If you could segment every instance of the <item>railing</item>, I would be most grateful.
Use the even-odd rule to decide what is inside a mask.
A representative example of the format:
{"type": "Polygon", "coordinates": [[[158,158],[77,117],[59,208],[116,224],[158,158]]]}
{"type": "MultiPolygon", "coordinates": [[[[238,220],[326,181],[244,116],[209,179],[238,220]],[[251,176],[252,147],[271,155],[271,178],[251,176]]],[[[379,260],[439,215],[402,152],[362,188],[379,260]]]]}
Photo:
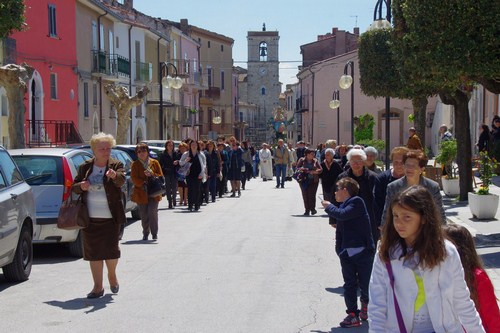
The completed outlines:
{"type": "Polygon", "coordinates": [[[203,91],[202,96],[202,97],[215,99],[219,99],[220,97],[220,88],[211,86],[207,90],[203,91]]]}
{"type": "Polygon", "coordinates": [[[84,143],[84,142],[73,121],[55,120],[26,120],[25,125],[25,141],[27,147],[58,146],[65,146],[69,144],[73,144],[84,143]]]}
{"type": "MultiPolygon", "coordinates": [[[[160,84],[156,83],[152,83],[151,85],[150,83],[150,91],[147,96],[146,100],[148,104],[159,104],[160,98],[160,84]]],[[[162,87],[163,91],[163,102],[166,106],[173,103],[173,95],[171,89],[166,89],[162,87]]]]}
{"type": "Polygon", "coordinates": [[[103,51],[92,50],[92,73],[100,73],[105,75],[119,77],[117,76],[130,77],[130,61],[126,58],[117,54],[109,54],[103,51]]]}
{"type": "Polygon", "coordinates": [[[136,62],[136,73],[135,80],[138,81],[148,82],[152,81],[152,74],[153,70],[152,67],[152,63],[150,63],[136,62]]]}

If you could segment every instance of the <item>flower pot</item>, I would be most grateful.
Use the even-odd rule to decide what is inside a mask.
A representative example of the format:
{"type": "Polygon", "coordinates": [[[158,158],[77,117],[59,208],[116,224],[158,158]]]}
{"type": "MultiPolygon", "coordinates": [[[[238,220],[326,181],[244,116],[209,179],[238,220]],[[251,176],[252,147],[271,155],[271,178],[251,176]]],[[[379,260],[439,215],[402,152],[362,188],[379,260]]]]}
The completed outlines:
{"type": "Polygon", "coordinates": [[[480,195],[470,192],[468,194],[468,201],[470,210],[473,216],[478,219],[494,219],[498,208],[499,200],[499,196],[495,194],[480,195]]]}
{"type": "Polygon", "coordinates": [[[456,196],[460,194],[460,190],[459,179],[449,179],[445,177],[442,177],[441,182],[442,180],[442,184],[443,192],[448,196],[456,196]]]}

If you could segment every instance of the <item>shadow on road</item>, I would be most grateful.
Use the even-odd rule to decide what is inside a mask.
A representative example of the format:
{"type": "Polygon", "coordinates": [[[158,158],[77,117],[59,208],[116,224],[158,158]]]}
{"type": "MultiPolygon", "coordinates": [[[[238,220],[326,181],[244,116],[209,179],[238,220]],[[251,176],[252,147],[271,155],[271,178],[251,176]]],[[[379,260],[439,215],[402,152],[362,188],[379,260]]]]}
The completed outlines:
{"type": "Polygon", "coordinates": [[[344,292],[344,288],[342,287],[338,287],[334,288],[325,288],[326,291],[331,293],[340,294],[338,295],[343,295],[344,292]]]}
{"type": "MultiPolygon", "coordinates": [[[[319,330],[310,330],[311,333],[333,333],[352,332],[367,333],[369,328],[369,326],[367,322],[362,322],[362,325],[359,327],[345,328],[339,327],[335,327],[331,328],[331,330],[327,332],[319,330]]],[[[343,319],[339,319],[340,322],[343,319]]]]}
{"type": "Polygon", "coordinates": [[[108,304],[113,303],[113,298],[111,294],[107,294],[102,297],[97,299],[77,298],[65,301],[58,301],[56,300],[44,302],[46,304],[53,306],[58,307],[65,310],[80,310],[90,308],[90,309],[84,312],[87,314],[106,308],[108,304]]]}
{"type": "Polygon", "coordinates": [[[68,248],[65,244],[38,244],[34,245],[33,258],[33,265],[49,264],[56,263],[62,263],[76,261],[81,259],[71,255],[68,248]]]}

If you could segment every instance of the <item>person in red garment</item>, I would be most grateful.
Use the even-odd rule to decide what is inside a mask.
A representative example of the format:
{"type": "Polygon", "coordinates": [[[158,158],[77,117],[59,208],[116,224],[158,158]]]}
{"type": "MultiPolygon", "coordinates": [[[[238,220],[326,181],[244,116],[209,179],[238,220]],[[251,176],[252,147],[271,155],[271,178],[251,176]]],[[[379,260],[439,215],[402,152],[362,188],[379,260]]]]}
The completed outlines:
{"type": "Polygon", "coordinates": [[[464,271],[465,279],[470,292],[471,298],[474,302],[481,319],[484,328],[487,333],[500,332],[500,312],[492,283],[484,268],[481,258],[477,254],[473,238],[469,231],[464,227],[456,224],[451,224],[444,227],[445,236],[455,245],[459,253],[464,271]]]}

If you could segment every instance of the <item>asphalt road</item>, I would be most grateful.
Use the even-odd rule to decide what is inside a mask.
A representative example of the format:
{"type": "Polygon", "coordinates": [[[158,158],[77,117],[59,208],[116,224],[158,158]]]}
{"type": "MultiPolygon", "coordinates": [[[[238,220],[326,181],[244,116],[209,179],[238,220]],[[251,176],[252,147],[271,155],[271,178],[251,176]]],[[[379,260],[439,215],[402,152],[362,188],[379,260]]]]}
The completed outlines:
{"type": "Polygon", "coordinates": [[[296,182],[287,182],[284,189],[274,189],[275,183],[254,179],[248,183],[240,198],[224,198],[201,208],[200,212],[188,213],[185,207],[167,210],[165,199],[160,204],[158,242],[142,241],[140,221],[129,220],[121,245],[122,255],[118,267],[120,293],[112,295],[106,282],[104,298],[89,300],[84,298],[93,286],[87,261],[71,258],[64,247],[56,246],[35,247],[35,261],[29,282],[8,285],[0,274],[0,294],[1,332],[218,332],[284,332],[367,332],[367,323],[360,328],[342,329],[337,326],[345,316],[345,310],[339,260],[334,252],[334,233],[321,209],[317,216],[304,217],[300,191],[296,182]]]}

